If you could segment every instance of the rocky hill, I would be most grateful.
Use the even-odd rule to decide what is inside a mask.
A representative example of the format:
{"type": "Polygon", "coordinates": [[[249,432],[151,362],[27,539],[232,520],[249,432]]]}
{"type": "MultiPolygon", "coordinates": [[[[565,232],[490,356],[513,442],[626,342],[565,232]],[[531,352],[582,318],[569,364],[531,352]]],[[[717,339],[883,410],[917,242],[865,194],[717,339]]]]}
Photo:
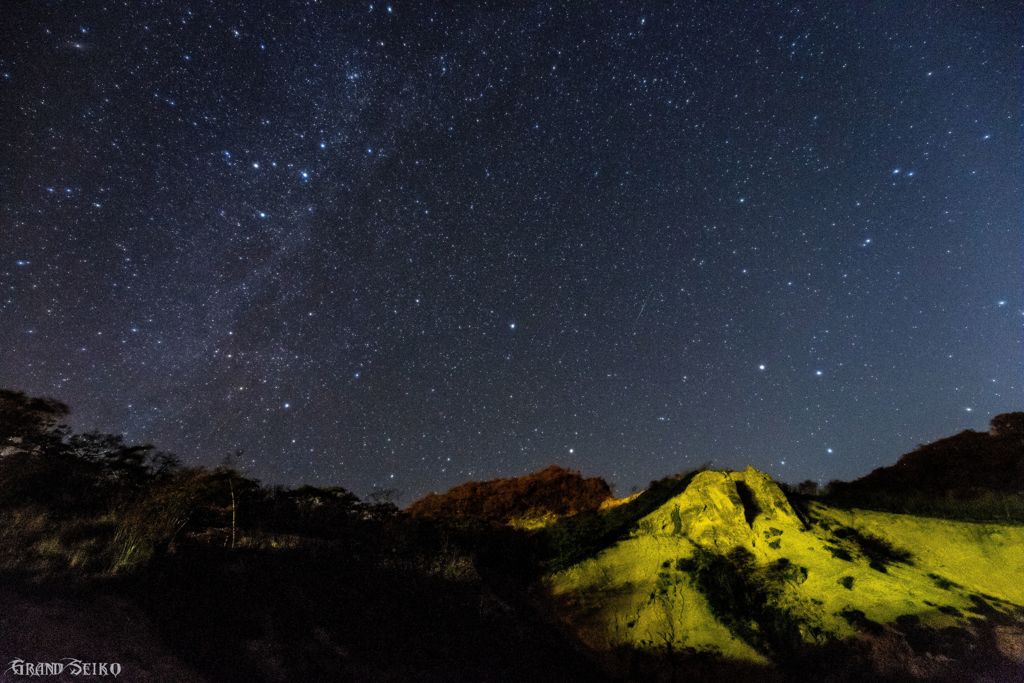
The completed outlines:
{"type": "Polygon", "coordinates": [[[566,623],[595,651],[609,653],[630,649],[706,656],[784,673],[798,667],[826,678],[860,681],[851,671],[876,679],[941,678],[963,676],[1024,676],[1024,556],[1024,527],[957,522],[857,510],[841,510],[813,502],[803,510],[795,509],[775,481],[750,468],[742,472],[701,471],[683,491],[637,521],[632,533],[594,556],[548,576],[547,584],[566,623]]]}
{"type": "MultiPolygon", "coordinates": [[[[117,435],[77,434],[59,425],[68,409],[59,403],[0,390],[0,656],[41,662],[70,656],[120,662],[124,680],[269,682],[307,680],[388,681],[814,680],[818,681],[909,680],[1003,681],[1024,679],[1024,526],[1003,521],[972,522],[861,509],[837,497],[797,496],[758,471],[692,471],[653,482],[644,492],[616,501],[605,482],[554,466],[526,477],[465,484],[401,510],[385,502],[365,502],[343,488],[266,486],[229,467],[187,467],[152,447],[129,444],[117,435]]],[[[1010,510],[1021,423],[1013,414],[995,419],[992,434],[961,434],[905,457],[896,471],[875,473],[859,483],[859,496],[878,490],[901,504],[910,485],[927,501],[946,501],[950,485],[967,482],[975,497],[968,512],[1010,510]]]]}
{"type": "Polygon", "coordinates": [[[415,517],[428,518],[473,520],[503,524],[515,521],[530,526],[532,522],[599,509],[601,504],[612,497],[610,487],[602,478],[583,478],[578,472],[553,465],[527,476],[461,484],[443,494],[430,494],[411,505],[407,511],[415,517]]]}

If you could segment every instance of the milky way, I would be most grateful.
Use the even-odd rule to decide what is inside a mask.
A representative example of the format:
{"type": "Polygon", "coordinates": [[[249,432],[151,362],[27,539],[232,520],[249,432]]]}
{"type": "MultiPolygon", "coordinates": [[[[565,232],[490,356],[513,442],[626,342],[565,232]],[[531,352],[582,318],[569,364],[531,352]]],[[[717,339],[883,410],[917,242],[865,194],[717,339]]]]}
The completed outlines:
{"type": "Polygon", "coordinates": [[[100,428],[176,451],[187,463],[215,464],[240,449],[239,467],[265,481],[398,489],[406,499],[471,478],[516,475],[556,462],[609,478],[621,491],[708,461],[731,468],[751,464],[785,480],[849,478],[891,461],[915,444],[966,428],[984,429],[990,415],[1024,406],[1021,117],[1022,19],[1016,3],[708,3],[293,3],[8,3],[4,9],[0,79],[0,384],[71,403],[76,429],[100,428]]]}

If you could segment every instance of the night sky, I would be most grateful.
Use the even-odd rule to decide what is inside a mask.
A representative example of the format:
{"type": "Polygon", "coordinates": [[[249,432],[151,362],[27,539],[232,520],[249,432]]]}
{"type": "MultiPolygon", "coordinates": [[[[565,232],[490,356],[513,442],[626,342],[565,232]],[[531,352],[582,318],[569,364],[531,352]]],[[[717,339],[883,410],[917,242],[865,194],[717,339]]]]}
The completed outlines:
{"type": "Polygon", "coordinates": [[[556,462],[610,479],[620,491],[708,461],[723,467],[756,466],[785,481],[857,477],[921,443],[967,428],[984,429],[992,414],[1024,408],[1024,246],[1022,242],[1022,15],[1016,3],[903,3],[518,3],[146,2],[5,2],[0,40],[0,385],[69,402],[75,429],[99,428],[175,451],[187,463],[216,464],[238,448],[243,471],[271,483],[341,484],[362,495],[379,486],[403,491],[402,501],[473,478],[518,475],[556,462]]]}

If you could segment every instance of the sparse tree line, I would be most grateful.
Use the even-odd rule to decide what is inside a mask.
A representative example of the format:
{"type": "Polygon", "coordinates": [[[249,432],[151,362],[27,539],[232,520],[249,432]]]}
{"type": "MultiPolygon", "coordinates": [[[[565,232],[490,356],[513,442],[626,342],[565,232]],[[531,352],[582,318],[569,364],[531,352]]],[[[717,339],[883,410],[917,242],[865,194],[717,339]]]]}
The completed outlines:
{"type": "MultiPolygon", "coordinates": [[[[364,502],[342,487],[266,487],[232,467],[230,457],[218,468],[183,466],[176,457],[148,445],[127,444],[121,436],[91,432],[76,435],[64,424],[70,409],[58,400],[30,397],[17,391],[0,390],[0,514],[23,521],[34,519],[35,529],[47,523],[64,538],[69,528],[82,527],[81,537],[89,536],[88,563],[93,571],[125,571],[164,553],[174,544],[189,539],[233,547],[258,543],[287,544],[290,535],[328,539],[343,537],[357,525],[385,521],[396,516],[397,508],[388,501],[364,502]]],[[[40,537],[35,545],[59,546],[63,543],[40,537]]],[[[32,541],[26,538],[13,539],[9,524],[8,541],[32,541]]]]}
{"type": "Polygon", "coordinates": [[[236,470],[229,461],[217,467],[187,466],[156,448],[125,443],[121,437],[95,433],[75,434],[65,426],[69,408],[60,402],[0,389],[0,589],[23,588],[46,597],[60,591],[92,601],[104,591],[142,611],[176,655],[212,680],[410,680],[410,672],[434,671],[429,680],[486,680],[494,670],[509,672],[509,680],[601,680],[601,675],[576,649],[567,635],[542,619],[528,598],[527,583],[536,576],[536,547],[511,528],[453,524],[400,512],[385,493],[362,501],[344,487],[268,487],[236,470]]]}

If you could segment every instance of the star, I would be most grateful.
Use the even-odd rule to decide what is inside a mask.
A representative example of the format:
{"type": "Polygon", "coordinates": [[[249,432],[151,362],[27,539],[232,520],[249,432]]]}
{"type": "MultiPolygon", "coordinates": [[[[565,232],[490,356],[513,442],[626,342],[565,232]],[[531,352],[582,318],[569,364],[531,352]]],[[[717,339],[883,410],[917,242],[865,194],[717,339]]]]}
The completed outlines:
{"type": "Polygon", "coordinates": [[[1021,51],[1015,35],[986,14],[965,31],[943,7],[870,6],[840,18],[822,7],[766,5],[735,48],[743,2],[710,3],[697,19],[685,3],[658,3],[657,15],[626,4],[602,7],[601,16],[512,3],[281,2],[281,12],[254,17],[236,2],[179,10],[141,2],[128,13],[81,10],[55,24],[49,3],[28,3],[5,19],[18,39],[7,43],[0,75],[9,130],[6,154],[19,170],[0,211],[0,374],[6,386],[32,388],[71,405],[76,422],[124,430],[195,465],[240,448],[257,457],[251,475],[270,484],[336,484],[363,495],[400,472],[410,500],[482,472],[502,478],[551,461],[632,487],[712,457],[722,468],[782,467],[791,480],[852,479],[914,447],[913,435],[954,432],[947,397],[958,395],[952,415],[973,420],[1004,410],[1019,392],[1018,221],[1016,119],[1004,93],[1021,51]],[[892,49],[869,49],[883,24],[892,49]]]}

